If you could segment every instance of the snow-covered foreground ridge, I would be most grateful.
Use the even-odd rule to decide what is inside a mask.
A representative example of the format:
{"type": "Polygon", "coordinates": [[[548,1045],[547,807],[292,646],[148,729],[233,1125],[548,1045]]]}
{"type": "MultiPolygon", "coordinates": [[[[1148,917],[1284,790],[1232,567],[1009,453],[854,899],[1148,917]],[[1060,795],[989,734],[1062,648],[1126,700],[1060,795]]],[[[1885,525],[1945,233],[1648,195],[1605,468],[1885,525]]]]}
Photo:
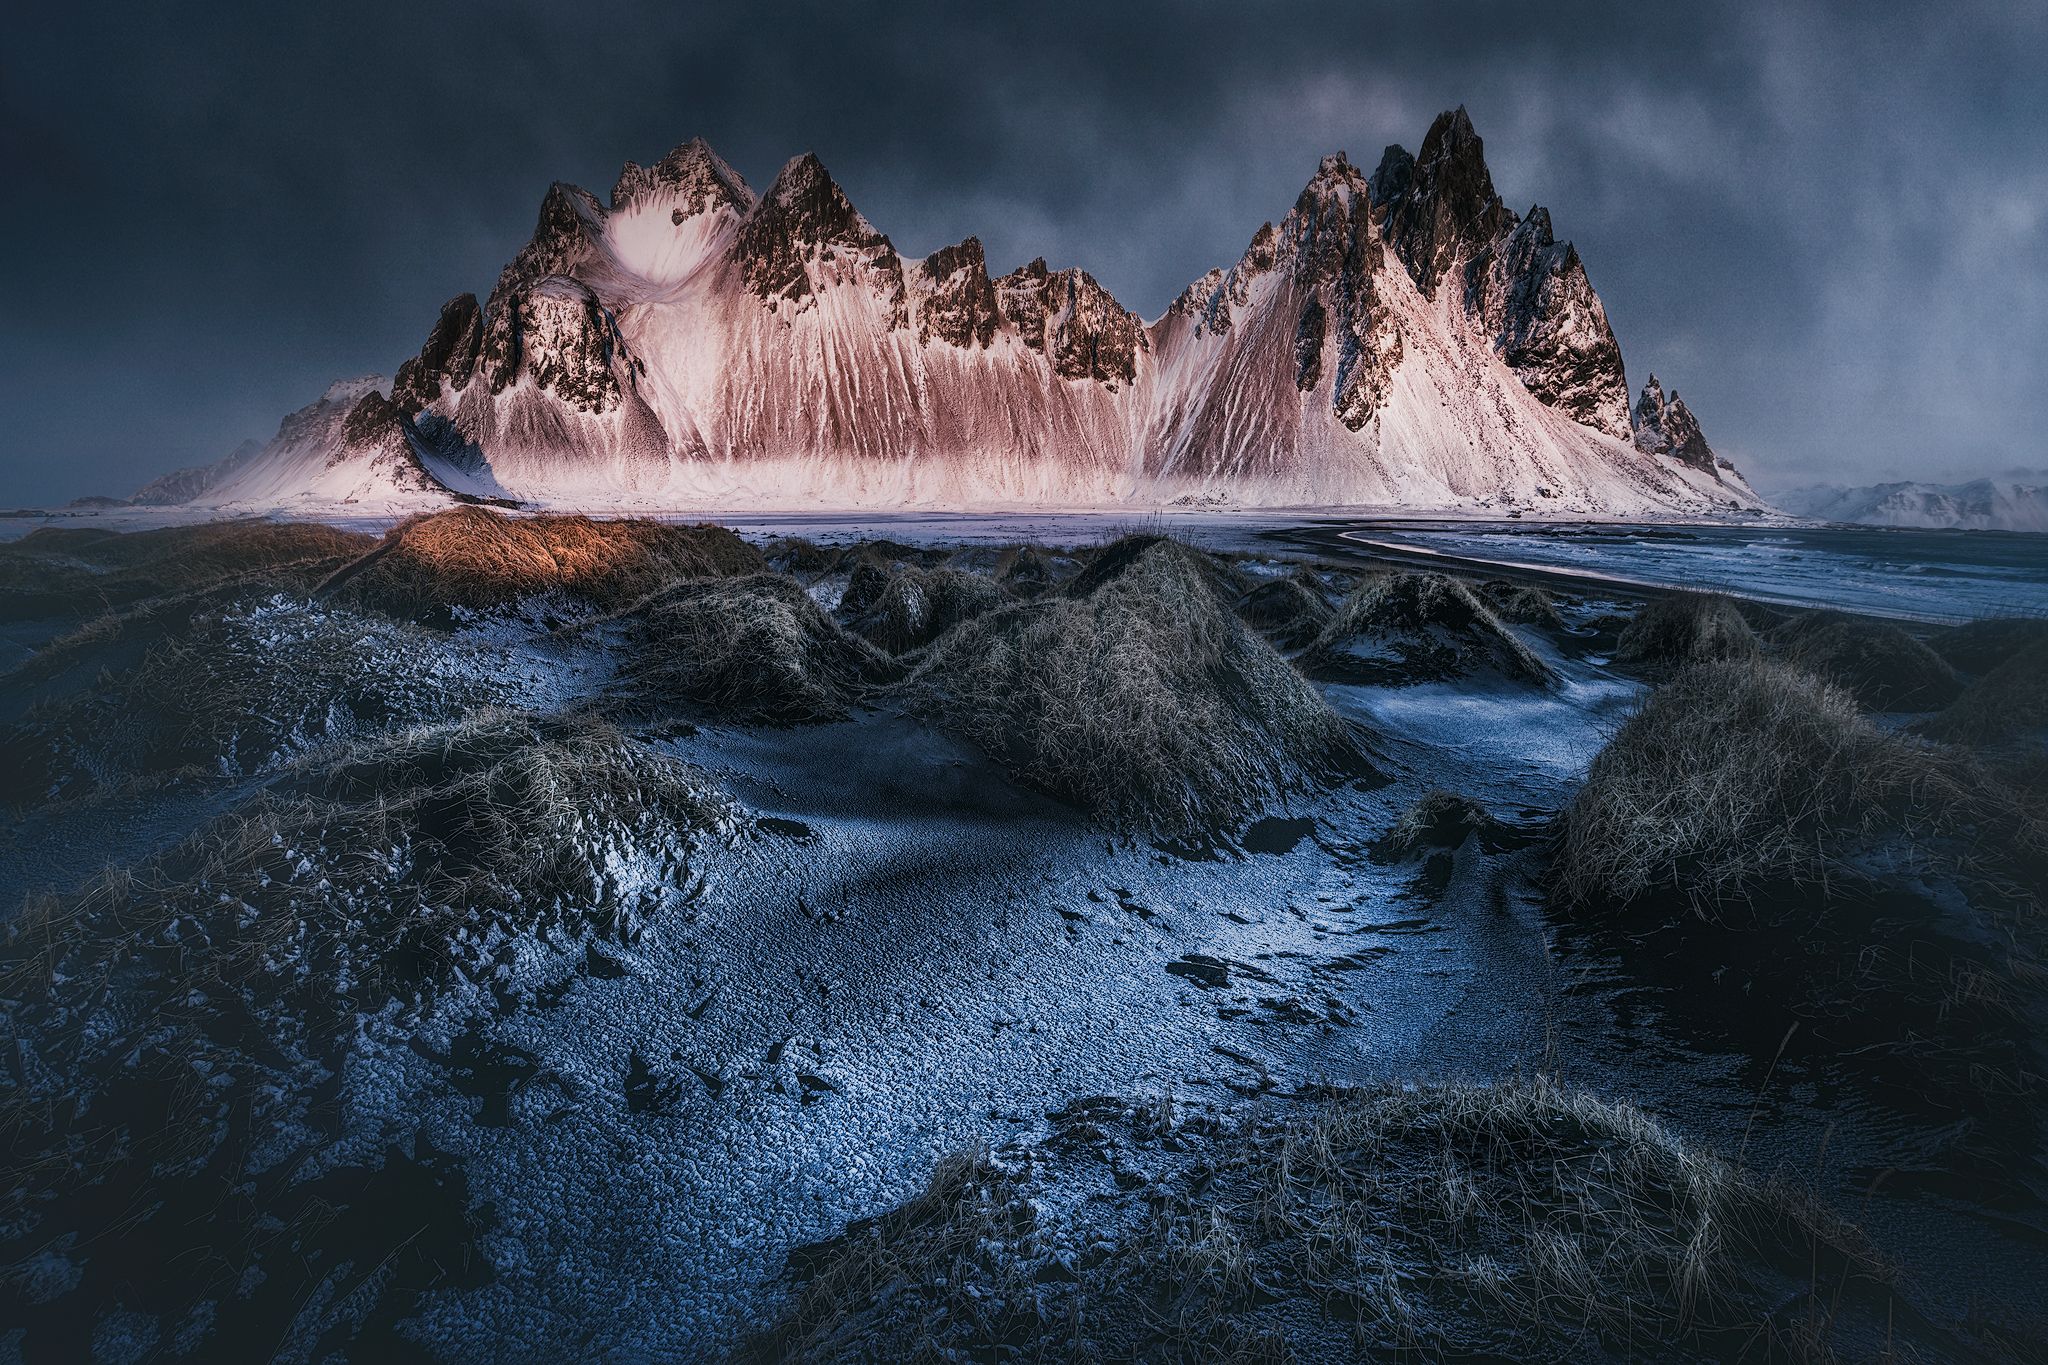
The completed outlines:
{"type": "Polygon", "coordinates": [[[1144,323],[1081,269],[1051,270],[1041,259],[995,278],[976,238],[909,260],[856,210],[813,155],[790,161],[760,196],[702,141],[687,142],[652,167],[626,165],[608,203],[565,183],[548,190],[535,233],[481,304],[470,294],[448,301],[421,350],[390,381],[349,380],[286,421],[269,445],[152,483],[137,499],[267,507],[305,503],[438,503],[454,496],[588,507],[1082,507],[1179,503],[1517,509],[1580,515],[1692,514],[1760,506],[1743,477],[1709,450],[1689,412],[1652,379],[1632,408],[1618,346],[1574,247],[1554,239],[1545,209],[1516,216],[1494,191],[1478,137],[1462,109],[1437,118],[1417,155],[1390,146],[1370,176],[1339,154],[1325,158],[1287,215],[1258,229],[1239,262],[1195,281],[1158,320],[1144,323]]]}

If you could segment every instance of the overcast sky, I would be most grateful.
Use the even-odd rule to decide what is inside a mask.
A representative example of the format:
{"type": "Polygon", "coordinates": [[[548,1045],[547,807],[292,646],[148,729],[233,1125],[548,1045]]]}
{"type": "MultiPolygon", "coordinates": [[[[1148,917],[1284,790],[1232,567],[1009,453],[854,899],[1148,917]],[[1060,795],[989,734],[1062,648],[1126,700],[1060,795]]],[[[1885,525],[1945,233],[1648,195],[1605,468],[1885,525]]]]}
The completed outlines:
{"type": "Polygon", "coordinates": [[[345,375],[387,372],[418,346],[445,297],[484,291],[529,233],[548,182],[564,178],[606,194],[623,159],[648,161],[702,134],[760,188],[791,154],[815,149],[865,214],[911,256],[977,233],[998,271],[1037,255],[1090,269],[1132,309],[1154,317],[1193,276],[1235,259],[1258,224],[1282,216],[1324,152],[1343,148],[1368,169],[1388,141],[1415,147],[1437,111],[1463,102],[1484,139],[1497,187],[1517,211],[1540,201],[1579,247],[1621,342],[1633,388],[1652,370],[1693,405],[1711,442],[1768,487],[1814,478],[1962,477],[2048,462],[2048,9],[2043,3],[1660,5],[1634,3],[1172,4],[1039,2],[1000,16],[950,4],[581,4],[35,5],[9,22],[0,67],[0,506],[129,491],[160,471],[217,457],[345,375]]]}

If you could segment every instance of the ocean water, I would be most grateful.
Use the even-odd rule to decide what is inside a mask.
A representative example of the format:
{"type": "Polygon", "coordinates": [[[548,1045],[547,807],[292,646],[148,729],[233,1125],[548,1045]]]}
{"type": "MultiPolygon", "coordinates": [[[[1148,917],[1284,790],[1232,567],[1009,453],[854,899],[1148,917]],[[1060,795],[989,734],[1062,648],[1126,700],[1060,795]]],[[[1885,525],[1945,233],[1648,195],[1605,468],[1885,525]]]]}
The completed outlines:
{"type": "Polygon", "coordinates": [[[2048,617],[2048,536],[2013,533],[1853,527],[1534,525],[1380,521],[1327,524],[1310,533],[1316,541],[1348,541],[1363,548],[1649,586],[1709,589],[1784,605],[1833,607],[1865,614],[1948,624],[1993,616],[2048,617]]]}

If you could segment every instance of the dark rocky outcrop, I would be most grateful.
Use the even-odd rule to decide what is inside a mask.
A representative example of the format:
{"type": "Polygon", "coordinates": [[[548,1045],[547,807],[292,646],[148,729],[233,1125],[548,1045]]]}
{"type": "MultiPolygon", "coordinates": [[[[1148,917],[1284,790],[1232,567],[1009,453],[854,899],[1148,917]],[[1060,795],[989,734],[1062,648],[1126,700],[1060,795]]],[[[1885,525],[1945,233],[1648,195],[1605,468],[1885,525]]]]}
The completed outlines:
{"type": "Polygon", "coordinates": [[[1494,191],[1480,138],[1462,107],[1436,119],[1417,158],[1398,146],[1388,147],[1368,186],[1384,238],[1425,294],[1434,297],[1446,275],[1460,268],[1467,309],[1480,323],[1492,345],[1535,397],[1575,420],[1626,441],[1630,434],[1626,386],[1621,356],[1602,306],[1572,245],[1555,239],[1548,211],[1539,206],[1519,220],[1494,191]]]}
{"type": "Polygon", "coordinates": [[[1075,268],[1053,272],[1041,257],[994,282],[1003,315],[1029,348],[1043,352],[1060,378],[1092,379],[1111,387],[1134,380],[1138,353],[1148,347],[1143,321],[1121,305],[1088,272],[1075,268]]]}
{"type": "Polygon", "coordinates": [[[485,305],[480,360],[482,373],[494,394],[504,392],[518,377],[522,358],[522,298],[548,277],[571,278],[577,266],[592,254],[591,224],[601,221],[604,211],[591,194],[579,188],[556,181],[544,199],[536,229],[530,241],[505,268],[485,305]]]}
{"type": "Polygon", "coordinates": [[[611,209],[619,213],[654,194],[663,194],[675,201],[676,222],[721,207],[740,214],[753,209],[755,196],[742,178],[699,137],[681,144],[650,168],[626,162],[611,193],[611,209]]]}
{"type": "Polygon", "coordinates": [[[907,321],[902,263],[890,242],[860,215],[814,154],[805,154],[787,163],[738,234],[731,253],[749,290],[772,306],[806,306],[815,291],[814,274],[842,262],[858,270],[891,306],[890,325],[901,326],[907,321]]]}
{"type": "Polygon", "coordinates": [[[1646,383],[1631,413],[1635,446],[1646,453],[1670,456],[1704,472],[1713,473],[1719,462],[1704,438],[1699,424],[1674,389],[1667,399],[1659,382],[1653,373],[1646,383]]]}
{"type": "Polygon", "coordinates": [[[392,402],[407,415],[416,414],[442,395],[443,385],[456,390],[466,385],[474,372],[482,344],[482,312],[476,296],[465,292],[444,304],[433,328],[418,354],[400,365],[394,382],[392,402]]]}
{"type": "Polygon", "coordinates": [[[1467,266],[1467,301],[1498,353],[1535,397],[1577,421],[1625,441],[1631,436],[1623,361],[1602,305],[1572,244],[1555,240],[1548,211],[1538,205],[1500,240],[1482,249],[1467,266]]]}
{"type": "Polygon", "coordinates": [[[1457,261],[1498,240],[1514,227],[1513,216],[1494,189],[1484,157],[1483,143],[1462,106],[1437,118],[1424,139],[1419,156],[1410,160],[1400,148],[1389,148],[1369,186],[1375,191],[1374,206],[1384,211],[1384,236],[1426,296],[1434,296],[1439,280],[1457,261]]]}
{"type": "Polygon", "coordinates": [[[920,311],[919,342],[927,344],[935,337],[957,347],[988,347],[1001,321],[1000,305],[985,260],[980,239],[971,236],[959,244],[940,249],[923,261],[918,269],[931,290],[920,311]]]}
{"type": "Polygon", "coordinates": [[[1337,417],[1353,432],[1362,428],[1380,405],[1401,355],[1401,342],[1374,284],[1384,258],[1383,246],[1372,222],[1369,185],[1363,174],[1340,153],[1323,159],[1317,174],[1298,198],[1282,229],[1296,287],[1311,296],[1296,333],[1296,384],[1308,390],[1326,373],[1331,377],[1330,402],[1337,417]]]}

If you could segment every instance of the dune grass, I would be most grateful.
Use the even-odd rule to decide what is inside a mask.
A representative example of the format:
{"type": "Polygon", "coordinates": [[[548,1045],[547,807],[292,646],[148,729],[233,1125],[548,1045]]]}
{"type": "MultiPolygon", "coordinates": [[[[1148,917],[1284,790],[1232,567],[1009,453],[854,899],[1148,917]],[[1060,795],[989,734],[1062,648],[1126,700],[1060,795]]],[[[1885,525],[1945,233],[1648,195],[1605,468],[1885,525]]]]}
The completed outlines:
{"type": "Polygon", "coordinates": [[[85,690],[40,704],[0,732],[0,800],[13,804],[79,796],[144,780],[190,775],[233,778],[261,772],[326,743],[397,726],[449,720],[509,695],[494,661],[474,649],[407,624],[280,597],[204,611],[147,647],[132,666],[103,673],[85,690]]]}
{"type": "Polygon", "coordinates": [[[1077,1217],[1069,1200],[1045,1197],[1045,1170],[1089,1158],[1059,1146],[1028,1165],[972,1156],[943,1163],[925,1193],[793,1262],[794,1293],[782,1318],[751,1345],[756,1361],[1006,1360],[1621,1359],[1826,1358],[1833,1343],[1882,1344],[1890,1293],[1887,1276],[1856,1236],[1797,1197],[1675,1137],[1638,1109],[1537,1080],[1326,1090],[1302,1107],[1228,1122],[1141,1118],[1186,1159],[1173,1175],[1139,1193],[1097,1195],[1077,1217]]]}
{"type": "Polygon", "coordinates": [[[1299,569],[1285,577],[1265,582],[1251,589],[1237,599],[1236,609],[1240,617],[1283,649],[1300,649],[1312,643],[1328,627],[1332,614],[1319,583],[1310,571],[1299,569]]]}
{"type": "Polygon", "coordinates": [[[1304,668],[1316,676],[1340,680],[1402,685],[1493,672],[1518,681],[1546,686],[1555,680],[1551,669],[1511,632],[1466,582],[1436,573],[1395,572],[1368,577],[1337,606],[1328,624],[1301,657],[1304,668]]]}
{"type": "Polygon", "coordinates": [[[1785,661],[1846,689],[1862,706],[1881,711],[1923,711],[1943,708],[1958,697],[1963,685],[1952,667],[1932,649],[1895,625],[1829,612],[1808,612],[1794,617],[1769,632],[1767,641],[1785,661]]]}
{"type": "MultiPolygon", "coordinates": [[[[517,1007],[580,967],[590,941],[633,941],[663,907],[696,894],[695,865],[706,844],[733,837],[739,813],[709,778],[592,722],[485,712],[463,722],[383,736],[284,772],[270,790],[143,865],[108,872],[75,894],[33,897],[0,933],[0,1013],[14,1070],[0,1090],[0,1148],[12,1178],[0,1192],[0,1255],[10,1260],[50,1246],[86,1248],[84,1305],[143,1307],[175,1325],[196,1309],[221,1331],[198,1355],[269,1356],[289,1327],[349,1329],[385,1290],[476,1282],[463,1268],[471,1216],[459,1168],[423,1178],[436,1159],[425,1136],[351,1171],[349,1120],[335,1108],[337,1082],[367,1035],[431,1044],[430,1012],[455,1027],[477,1007],[517,1007]],[[315,1293],[357,1249],[370,1256],[353,1311],[315,1293]]],[[[13,1282],[0,1287],[0,1301],[19,1307],[13,1282]]]]}
{"type": "Polygon", "coordinates": [[[1158,537],[1133,537],[1108,545],[1060,592],[995,611],[959,626],[938,641],[903,687],[911,709],[977,744],[1023,780],[1080,806],[1114,827],[1166,837],[1201,837],[1241,821],[1283,796],[1362,765],[1358,737],[1311,685],[1231,611],[1231,576],[1198,551],[1158,537]]]}
{"type": "Polygon", "coordinates": [[[846,551],[837,547],[821,546],[806,537],[784,536],[775,539],[762,546],[760,552],[766,565],[778,572],[794,574],[825,574],[839,567],[846,551]]]}
{"type": "Polygon", "coordinates": [[[512,516],[473,505],[413,518],[394,528],[377,546],[325,579],[318,592],[331,600],[368,606],[407,618],[446,621],[453,609],[485,610],[538,594],[558,593],[605,609],[618,609],[677,579],[758,573],[766,564],[759,552],[725,528],[710,525],[684,526],[642,519],[599,520],[577,515],[512,516]]]}
{"type": "Polygon", "coordinates": [[[1944,866],[2009,865],[2039,857],[2040,832],[2011,798],[1961,755],[1871,726],[1848,693],[1785,664],[1752,659],[1695,665],[1652,693],[1593,761],[1586,782],[1565,813],[1555,874],[1558,892],[1567,904],[1627,903],[1659,891],[1702,906],[1749,901],[1827,882],[1851,851],[1881,842],[1919,851],[1944,866]]]}
{"type": "Polygon", "coordinates": [[[1020,597],[1033,597],[1057,587],[1062,578],[1062,565],[1053,552],[1033,545],[1019,545],[1005,548],[999,555],[992,576],[1009,591],[1020,597]]]}
{"type": "Polygon", "coordinates": [[[284,772],[271,789],[140,868],[111,871],[79,895],[35,897],[6,929],[0,997],[22,1008],[103,1009],[145,1030],[157,1025],[137,1004],[148,996],[313,992],[336,1006],[418,996],[454,978],[489,980],[527,949],[591,934],[619,937],[638,927],[637,897],[682,885],[677,869],[696,837],[732,828],[732,807],[707,778],[682,763],[656,755],[590,718],[555,720],[485,709],[456,724],[411,728],[346,746],[284,772]]]}
{"type": "Polygon", "coordinates": [[[877,647],[845,629],[813,601],[801,584],[783,575],[759,574],[739,578],[682,583],[656,594],[614,619],[626,626],[633,650],[626,667],[627,705],[644,711],[696,707],[726,719],[781,724],[840,720],[883,685],[901,676],[902,666],[877,647]]]}
{"type": "Polygon", "coordinates": [[[1429,791],[1399,817],[1393,826],[1373,846],[1374,857],[1384,861],[1397,861],[1436,850],[1455,850],[1475,836],[1481,848],[1494,853],[1528,842],[1528,836],[1495,817],[1477,802],[1458,794],[1440,789],[1429,791]]]}
{"type": "Polygon", "coordinates": [[[1502,620],[1553,631],[1564,629],[1564,621],[1551,594],[1539,587],[1500,580],[1490,580],[1481,586],[1484,598],[1502,620]]]}
{"type": "MultiPolygon", "coordinates": [[[[925,646],[959,624],[989,612],[1009,600],[1006,591],[990,577],[947,566],[924,568],[906,563],[895,567],[848,624],[855,632],[889,653],[903,654],[925,646]]],[[[854,596],[854,586],[849,584],[848,597],[854,596]]]]}
{"type": "Polygon", "coordinates": [[[1761,643],[1736,602],[1722,594],[1698,592],[1678,592],[1652,600],[1639,609],[1620,635],[1614,661],[1654,673],[1673,670],[1695,663],[1756,658],[1761,654],[1761,643]]]}
{"type": "Polygon", "coordinates": [[[2048,643],[2048,620],[2023,617],[2001,617],[1981,619],[1952,627],[1935,635],[1929,643],[1956,671],[1971,675],[1987,674],[2023,649],[2048,643]]]}
{"type": "Polygon", "coordinates": [[[2048,728],[2048,636],[2016,650],[1969,685],[1941,713],[1924,723],[1922,731],[1938,739],[1974,745],[1994,745],[2038,735],[2048,728]]]}
{"type": "Polygon", "coordinates": [[[0,619],[91,616],[155,598],[188,594],[230,583],[271,592],[304,590],[373,544],[371,536],[316,524],[252,519],[124,533],[72,528],[39,528],[18,540],[0,544],[0,619]]]}

